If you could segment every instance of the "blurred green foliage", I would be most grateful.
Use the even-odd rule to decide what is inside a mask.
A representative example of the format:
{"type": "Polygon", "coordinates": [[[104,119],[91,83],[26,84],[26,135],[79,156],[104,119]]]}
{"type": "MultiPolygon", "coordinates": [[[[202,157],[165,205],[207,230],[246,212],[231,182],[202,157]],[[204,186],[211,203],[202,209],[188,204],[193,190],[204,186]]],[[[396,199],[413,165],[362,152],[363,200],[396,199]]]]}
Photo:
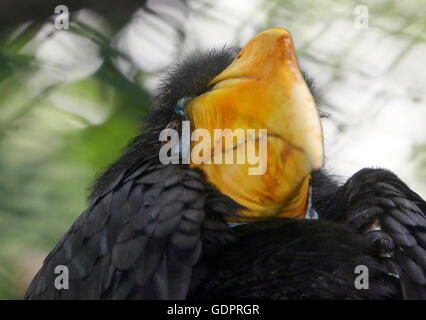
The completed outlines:
{"type": "Polygon", "coordinates": [[[33,79],[46,67],[32,54],[24,54],[21,49],[40,31],[41,25],[36,25],[10,42],[10,33],[1,36],[0,59],[0,299],[21,298],[25,288],[46,254],[59,239],[84,208],[87,189],[95,175],[114,160],[125,145],[138,132],[140,119],[149,106],[150,96],[137,82],[124,76],[116,66],[117,53],[109,47],[109,42],[93,32],[89,35],[98,41],[101,64],[99,69],[88,77],[75,81],[56,81],[51,84],[34,89],[33,79]],[[53,97],[75,98],[76,110],[59,108],[53,97]],[[79,112],[78,106],[79,100],[94,106],[94,115],[85,118],[85,111],[79,112]]]}

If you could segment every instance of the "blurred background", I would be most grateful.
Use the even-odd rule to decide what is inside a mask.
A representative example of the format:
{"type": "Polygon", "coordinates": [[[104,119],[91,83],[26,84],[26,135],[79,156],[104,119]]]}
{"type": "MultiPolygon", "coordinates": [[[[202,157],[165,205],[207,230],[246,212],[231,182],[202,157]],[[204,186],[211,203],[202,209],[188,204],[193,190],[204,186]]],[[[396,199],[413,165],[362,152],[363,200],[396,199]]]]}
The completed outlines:
{"type": "Polygon", "coordinates": [[[426,198],[426,6],[423,0],[368,0],[364,1],[340,0],[126,0],[116,1],[74,0],[0,1],[0,299],[20,299],[43,259],[84,208],[87,189],[96,174],[115,159],[121,150],[138,131],[140,117],[151,108],[149,102],[153,90],[172,63],[191,52],[226,44],[242,45],[259,31],[271,27],[287,28],[292,34],[301,65],[315,80],[322,110],[331,116],[324,121],[327,161],[326,167],[343,180],[365,166],[378,166],[392,169],[417,192],[426,198]],[[64,18],[54,12],[57,5],[66,5],[70,12],[68,30],[64,18]]]}

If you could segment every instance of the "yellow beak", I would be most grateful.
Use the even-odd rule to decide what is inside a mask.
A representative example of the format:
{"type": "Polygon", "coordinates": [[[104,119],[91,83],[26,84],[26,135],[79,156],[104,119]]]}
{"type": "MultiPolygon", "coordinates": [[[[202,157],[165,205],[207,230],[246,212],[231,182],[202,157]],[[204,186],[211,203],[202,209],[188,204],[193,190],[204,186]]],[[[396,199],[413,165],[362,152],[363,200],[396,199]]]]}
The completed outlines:
{"type": "MultiPolygon", "coordinates": [[[[192,100],[187,109],[193,129],[202,128],[210,132],[213,138],[215,129],[244,129],[267,129],[267,151],[264,174],[258,175],[249,175],[247,169],[251,164],[231,164],[227,165],[211,163],[190,163],[195,167],[200,167],[206,174],[208,179],[224,193],[246,207],[238,214],[247,217],[282,216],[299,217],[305,208],[310,174],[313,170],[321,169],[324,162],[323,134],[319,115],[312,95],[303,77],[298,65],[291,36],[285,29],[269,29],[255,36],[241,51],[231,64],[211,81],[212,90],[192,100]]],[[[244,143],[247,151],[250,144],[254,145],[263,138],[256,132],[253,139],[248,139],[247,135],[235,135],[236,139],[231,149],[222,148],[219,152],[237,154],[246,151],[240,149],[244,143]]],[[[213,149],[209,157],[213,157],[218,151],[213,149]]],[[[259,146],[254,148],[259,152],[259,146]]]]}

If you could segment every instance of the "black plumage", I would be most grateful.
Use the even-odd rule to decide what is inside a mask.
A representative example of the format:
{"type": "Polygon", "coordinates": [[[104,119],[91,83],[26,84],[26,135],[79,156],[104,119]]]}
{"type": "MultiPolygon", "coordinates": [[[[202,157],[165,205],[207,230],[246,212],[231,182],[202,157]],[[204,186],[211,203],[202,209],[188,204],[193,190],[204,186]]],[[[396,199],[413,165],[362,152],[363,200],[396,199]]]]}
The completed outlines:
{"type": "Polygon", "coordinates": [[[209,270],[203,284],[191,297],[195,299],[361,299],[396,299],[402,297],[398,279],[388,274],[386,269],[376,257],[368,241],[353,232],[346,226],[322,220],[305,220],[275,219],[269,221],[252,223],[234,228],[239,236],[239,240],[225,247],[220,255],[208,262],[209,270]],[[369,273],[370,284],[368,290],[358,289],[354,285],[357,275],[355,268],[359,265],[367,266],[369,273]]]}
{"type": "Polygon", "coordinates": [[[313,176],[313,203],[320,216],[319,221],[278,219],[262,222],[255,222],[234,228],[238,235],[238,240],[224,247],[220,254],[208,263],[209,270],[202,286],[190,297],[206,299],[225,298],[242,299],[426,299],[425,272],[426,255],[424,237],[426,226],[425,214],[426,210],[426,203],[393,173],[383,169],[362,169],[341,186],[323,172],[316,172],[313,176]],[[370,285],[368,290],[356,289],[354,282],[357,275],[354,268],[359,265],[368,266],[370,285]]]}
{"type": "Polygon", "coordinates": [[[362,169],[351,177],[345,184],[339,187],[335,186],[329,194],[321,185],[317,186],[317,194],[326,193],[316,197],[316,206],[321,217],[344,223],[349,226],[355,232],[363,235],[376,250],[376,254],[386,260],[386,263],[394,266],[392,272],[399,275],[405,298],[426,299],[426,245],[425,239],[426,225],[426,202],[393,173],[384,169],[362,169]],[[339,215],[329,214],[334,211],[342,213],[339,215]]]}
{"type": "Polygon", "coordinates": [[[144,133],[134,139],[122,156],[102,174],[94,185],[87,210],[83,212],[48,256],[26,292],[26,299],[168,299],[203,298],[332,299],[378,299],[425,298],[426,203],[391,172],[378,169],[366,169],[357,173],[343,185],[339,185],[323,172],[317,172],[312,175],[313,204],[321,219],[317,221],[297,221],[284,219],[253,223],[235,228],[227,226],[226,217],[235,215],[239,205],[208,183],[201,172],[184,165],[162,165],[157,157],[161,144],[158,140],[159,132],[170,123],[179,119],[174,109],[180,98],[197,96],[208,90],[208,82],[229,65],[237,53],[237,49],[225,48],[202,54],[198,53],[176,66],[164,80],[153,102],[153,111],[144,121],[144,133]],[[371,278],[371,290],[355,290],[354,285],[354,267],[360,263],[369,267],[371,278]],[[70,272],[69,290],[56,290],[54,285],[56,265],[68,265],[70,272]]]}

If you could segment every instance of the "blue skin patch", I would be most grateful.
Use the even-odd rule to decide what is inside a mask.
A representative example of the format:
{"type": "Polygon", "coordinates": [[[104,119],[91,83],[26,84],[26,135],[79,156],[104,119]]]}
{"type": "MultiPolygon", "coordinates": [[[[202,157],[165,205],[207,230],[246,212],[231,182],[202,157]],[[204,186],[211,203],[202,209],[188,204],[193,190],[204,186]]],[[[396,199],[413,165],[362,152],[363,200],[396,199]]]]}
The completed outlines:
{"type": "MultiPolygon", "coordinates": [[[[187,105],[190,100],[193,98],[190,97],[186,97],[179,99],[175,107],[175,113],[180,117],[182,121],[186,121],[188,120],[188,116],[186,110],[187,105]]],[[[181,155],[181,157],[184,150],[189,150],[189,146],[190,142],[189,139],[183,139],[183,137],[180,138],[179,144],[175,146],[173,152],[177,153],[181,155]]]]}
{"type": "MultiPolygon", "coordinates": [[[[187,97],[183,98],[180,98],[175,107],[175,113],[180,117],[182,121],[187,121],[188,119],[188,115],[186,112],[186,105],[187,107],[189,101],[193,98],[187,97]]],[[[183,156],[183,152],[189,150],[190,143],[189,138],[184,140],[182,136],[180,140],[179,138],[179,144],[176,146],[174,151],[179,154],[182,158],[183,156]]]]}
{"type": "Polygon", "coordinates": [[[188,97],[184,97],[184,98],[179,99],[175,107],[175,113],[180,116],[181,119],[184,120],[188,120],[187,112],[186,111],[186,107],[188,103],[192,98],[188,97]]]}
{"type": "Polygon", "coordinates": [[[305,217],[305,219],[318,220],[319,218],[319,216],[315,209],[312,206],[312,186],[310,186],[308,200],[308,205],[305,217]]]}

